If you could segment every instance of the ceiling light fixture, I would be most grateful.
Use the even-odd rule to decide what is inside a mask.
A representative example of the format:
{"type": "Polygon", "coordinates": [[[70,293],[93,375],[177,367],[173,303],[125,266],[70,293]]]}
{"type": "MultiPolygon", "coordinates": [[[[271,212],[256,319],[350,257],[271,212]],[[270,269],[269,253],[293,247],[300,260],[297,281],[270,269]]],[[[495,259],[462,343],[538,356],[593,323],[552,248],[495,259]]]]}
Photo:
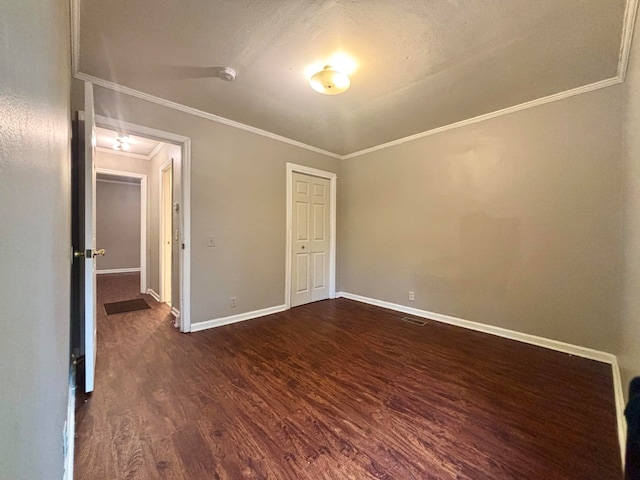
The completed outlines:
{"type": "Polygon", "coordinates": [[[118,134],[117,133],[117,137],[112,147],[113,149],[118,151],[121,150],[129,150],[130,148],[130,139],[128,135],[118,134]]]}
{"type": "Polygon", "coordinates": [[[310,86],[317,92],[328,95],[335,95],[345,92],[350,86],[350,77],[345,73],[338,71],[327,65],[324,69],[314,74],[310,79],[310,86]]]}

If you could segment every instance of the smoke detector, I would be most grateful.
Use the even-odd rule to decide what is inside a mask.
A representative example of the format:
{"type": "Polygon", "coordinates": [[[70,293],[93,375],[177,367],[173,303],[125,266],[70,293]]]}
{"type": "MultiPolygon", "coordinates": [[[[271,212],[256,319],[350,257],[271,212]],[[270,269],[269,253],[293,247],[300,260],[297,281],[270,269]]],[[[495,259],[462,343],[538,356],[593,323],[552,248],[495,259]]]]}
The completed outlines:
{"type": "Polygon", "coordinates": [[[233,69],[229,67],[223,67],[219,69],[218,73],[218,77],[223,80],[229,82],[235,80],[236,76],[236,71],[233,69]]]}

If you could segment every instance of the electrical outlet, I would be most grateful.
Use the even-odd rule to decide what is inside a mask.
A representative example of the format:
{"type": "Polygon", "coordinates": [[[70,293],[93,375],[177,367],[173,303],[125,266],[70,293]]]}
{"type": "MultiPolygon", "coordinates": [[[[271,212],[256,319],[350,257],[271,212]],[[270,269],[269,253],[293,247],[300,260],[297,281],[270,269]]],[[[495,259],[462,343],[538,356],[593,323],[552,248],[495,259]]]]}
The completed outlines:
{"type": "Polygon", "coordinates": [[[209,236],[208,239],[208,247],[215,247],[215,237],[213,236],[209,236]]]}
{"type": "Polygon", "coordinates": [[[409,299],[410,301],[414,301],[415,300],[415,296],[413,291],[409,291],[409,299]]]}
{"type": "Polygon", "coordinates": [[[230,300],[230,308],[235,308],[237,305],[237,297],[231,297],[230,300]]]}

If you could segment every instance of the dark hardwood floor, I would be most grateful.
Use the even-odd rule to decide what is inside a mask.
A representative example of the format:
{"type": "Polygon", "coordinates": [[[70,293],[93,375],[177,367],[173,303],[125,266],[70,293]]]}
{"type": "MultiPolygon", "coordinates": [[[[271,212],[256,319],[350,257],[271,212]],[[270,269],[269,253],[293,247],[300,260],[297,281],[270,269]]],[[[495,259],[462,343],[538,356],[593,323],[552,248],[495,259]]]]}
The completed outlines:
{"type": "Polygon", "coordinates": [[[187,335],[174,330],[168,307],[146,297],[153,309],[105,317],[102,303],[136,298],[138,275],[99,276],[98,360],[95,393],[77,409],[75,479],[147,479],[536,479],[617,480],[622,478],[610,366],[497,337],[432,322],[420,327],[401,322],[401,314],[343,299],[319,302],[267,317],[187,335]]]}

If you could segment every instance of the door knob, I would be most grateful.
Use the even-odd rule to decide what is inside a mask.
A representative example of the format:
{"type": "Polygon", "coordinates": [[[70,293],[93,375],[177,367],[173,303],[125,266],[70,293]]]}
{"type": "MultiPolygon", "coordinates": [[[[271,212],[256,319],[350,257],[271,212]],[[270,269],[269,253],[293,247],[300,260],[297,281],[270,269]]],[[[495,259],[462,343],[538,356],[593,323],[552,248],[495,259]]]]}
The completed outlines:
{"type": "Polygon", "coordinates": [[[74,251],[74,257],[91,258],[97,256],[103,256],[106,254],[106,250],[104,248],[102,249],[94,250],[88,249],[84,251],[74,251]]]}

